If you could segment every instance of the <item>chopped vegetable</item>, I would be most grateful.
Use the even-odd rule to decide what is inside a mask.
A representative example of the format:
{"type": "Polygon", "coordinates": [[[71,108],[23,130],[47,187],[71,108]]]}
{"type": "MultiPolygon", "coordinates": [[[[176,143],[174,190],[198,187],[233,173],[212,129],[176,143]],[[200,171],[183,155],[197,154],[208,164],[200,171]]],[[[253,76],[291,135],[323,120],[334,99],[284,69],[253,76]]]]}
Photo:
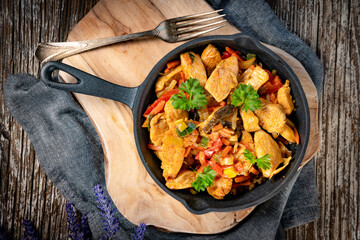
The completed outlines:
{"type": "Polygon", "coordinates": [[[195,56],[191,53],[189,53],[189,55],[192,63],[194,60],[195,56]]]}
{"type": "Polygon", "coordinates": [[[186,111],[190,111],[192,109],[199,109],[204,108],[207,103],[208,99],[204,93],[204,89],[200,86],[200,82],[197,79],[191,78],[181,84],[180,90],[178,94],[174,94],[170,99],[174,101],[172,103],[175,109],[181,109],[186,111]],[[188,98],[186,95],[184,94],[188,94],[188,98]]]}
{"type": "Polygon", "coordinates": [[[208,160],[210,167],[211,165],[211,168],[215,170],[216,173],[223,177],[227,177],[228,176],[223,173],[223,168],[218,165],[214,160],[210,160],[209,162],[208,160]]]}
{"type": "Polygon", "coordinates": [[[258,89],[260,95],[272,93],[277,92],[283,85],[280,78],[277,76],[275,76],[272,80],[272,81],[269,80],[260,87],[259,90],[258,89]]]}
{"type": "Polygon", "coordinates": [[[225,59],[231,57],[231,53],[230,53],[226,51],[225,50],[222,56],[222,59],[225,59]]]}
{"type": "Polygon", "coordinates": [[[177,89],[173,89],[175,90],[171,90],[165,93],[158,99],[152,104],[150,105],[143,115],[145,117],[147,117],[151,112],[160,102],[165,101],[165,102],[169,100],[173,95],[179,92],[179,90],[177,89]]]}
{"type": "Polygon", "coordinates": [[[160,146],[156,146],[152,144],[148,144],[148,148],[156,151],[161,151],[162,149],[162,147],[160,146]]]}
{"type": "Polygon", "coordinates": [[[247,85],[241,84],[239,86],[234,92],[231,98],[231,104],[237,107],[242,107],[242,108],[246,113],[248,110],[253,111],[260,108],[261,106],[261,102],[258,98],[260,97],[251,85],[247,85]]]}
{"type": "Polygon", "coordinates": [[[224,174],[225,174],[230,178],[235,178],[237,176],[237,172],[233,166],[230,167],[223,170],[224,174]]]}
{"type": "Polygon", "coordinates": [[[225,158],[232,148],[232,146],[226,146],[222,152],[222,158],[225,158]]]}
{"type": "Polygon", "coordinates": [[[257,164],[258,167],[264,170],[267,170],[271,168],[270,157],[270,155],[268,154],[264,155],[264,156],[257,159],[256,158],[250,151],[246,150],[245,149],[244,154],[245,158],[250,161],[251,164],[257,164]]]}
{"type": "Polygon", "coordinates": [[[234,179],[235,182],[238,183],[243,182],[249,179],[250,179],[250,175],[246,176],[239,176],[234,179]]]}
{"type": "Polygon", "coordinates": [[[251,67],[254,63],[256,59],[257,58],[252,58],[250,59],[245,61],[239,62],[239,67],[242,69],[247,69],[251,67]]]}
{"type": "Polygon", "coordinates": [[[202,138],[201,139],[200,145],[204,148],[208,148],[207,147],[209,140],[208,138],[204,137],[202,138]]]}
{"type": "Polygon", "coordinates": [[[247,60],[249,60],[256,57],[256,54],[247,54],[247,60]]]}
{"type": "Polygon", "coordinates": [[[191,185],[196,191],[201,192],[199,191],[204,191],[213,184],[214,179],[216,175],[216,172],[209,166],[205,166],[202,172],[203,173],[200,173],[194,170],[196,172],[197,176],[196,180],[194,182],[193,181],[191,185]]]}
{"type": "Polygon", "coordinates": [[[192,122],[190,122],[187,127],[184,131],[180,131],[179,129],[176,129],[176,131],[179,137],[184,137],[191,133],[196,129],[196,125],[192,122]]]}
{"type": "Polygon", "coordinates": [[[182,132],[183,131],[187,129],[188,125],[187,126],[183,119],[180,119],[176,121],[175,122],[176,125],[178,130],[182,132]]]}
{"type": "Polygon", "coordinates": [[[167,68],[170,69],[175,67],[179,65],[180,65],[180,61],[179,60],[175,60],[167,63],[167,68]]]}

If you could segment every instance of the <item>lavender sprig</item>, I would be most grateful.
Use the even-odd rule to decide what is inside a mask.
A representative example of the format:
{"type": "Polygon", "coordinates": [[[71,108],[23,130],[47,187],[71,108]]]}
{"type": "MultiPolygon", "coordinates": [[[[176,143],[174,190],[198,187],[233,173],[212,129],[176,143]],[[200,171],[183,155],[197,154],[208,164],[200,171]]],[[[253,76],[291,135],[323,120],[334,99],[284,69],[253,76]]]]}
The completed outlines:
{"type": "Polygon", "coordinates": [[[96,201],[101,204],[97,206],[102,212],[100,212],[103,218],[102,223],[103,221],[104,227],[105,232],[106,230],[106,235],[101,239],[112,239],[112,237],[114,237],[116,232],[120,229],[119,223],[119,219],[114,217],[114,209],[111,209],[110,200],[107,200],[107,199],[102,189],[101,185],[96,185],[94,188],[94,192],[96,197],[96,201]]]}
{"type": "Polygon", "coordinates": [[[141,222],[138,227],[134,235],[133,236],[134,240],[143,240],[145,233],[147,225],[145,223],[141,222]]]}
{"type": "Polygon", "coordinates": [[[25,235],[24,239],[33,240],[38,240],[37,232],[36,231],[32,223],[28,220],[24,220],[23,223],[25,230],[25,235]]]}
{"type": "Polygon", "coordinates": [[[81,217],[80,226],[80,232],[84,233],[83,234],[84,239],[89,239],[90,237],[90,231],[88,221],[87,215],[85,214],[81,217]]]}
{"type": "Polygon", "coordinates": [[[75,213],[74,209],[71,203],[67,203],[65,207],[65,208],[67,215],[68,231],[68,235],[70,239],[75,240],[82,240],[84,235],[83,233],[79,232],[79,225],[78,220],[75,213]]]}

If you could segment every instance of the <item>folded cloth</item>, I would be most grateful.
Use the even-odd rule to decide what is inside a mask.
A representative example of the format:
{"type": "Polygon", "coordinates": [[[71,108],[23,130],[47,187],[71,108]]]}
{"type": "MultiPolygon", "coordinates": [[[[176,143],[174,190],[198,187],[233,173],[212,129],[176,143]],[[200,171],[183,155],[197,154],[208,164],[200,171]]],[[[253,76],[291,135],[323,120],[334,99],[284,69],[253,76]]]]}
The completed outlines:
{"type": "MultiPolygon", "coordinates": [[[[91,122],[82,108],[74,99],[70,93],[46,87],[41,81],[29,75],[19,74],[9,76],[4,87],[4,94],[5,102],[14,117],[22,126],[27,133],[34,147],[39,161],[44,171],[57,187],[65,198],[75,205],[77,209],[88,216],[90,227],[94,238],[98,239],[102,236],[103,230],[101,216],[93,194],[93,187],[97,184],[102,184],[105,194],[110,198],[106,190],[104,171],[104,157],[100,141],[91,122]]],[[[235,227],[224,233],[213,235],[197,235],[177,233],[166,233],[149,226],[144,239],[246,239],[250,237],[254,239],[285,239],[283,230],[315,220],[319,214],[315,177],[314,164],[311,160],[280,193],[268,201],[258,206],[248,217],[235,227]]],[[[263,0],[223,1],[210,1],[208,2],[215,8],[222,8],[231,22],[245,32],[251,34],[262,41],[279,47],[290,53],[302,62],[317,87],[321,92],[322,80],[322,65],[310,49],[297,37],[291,33],[281,24],[268,5],[263,0]]],[[[118,232],[119,239],[130,239],[137,228],[128,221],[116,210],[115,214],[120,220],[121,228],[118,232]]]]}

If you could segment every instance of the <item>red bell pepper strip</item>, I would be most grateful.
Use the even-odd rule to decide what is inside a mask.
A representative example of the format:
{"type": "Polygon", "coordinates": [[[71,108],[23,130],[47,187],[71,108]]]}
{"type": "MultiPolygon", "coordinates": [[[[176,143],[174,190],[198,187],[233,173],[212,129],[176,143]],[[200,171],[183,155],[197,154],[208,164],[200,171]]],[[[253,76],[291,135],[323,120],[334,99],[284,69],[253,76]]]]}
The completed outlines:
{"type": "Polygon", "coordinates": [[[223,168],[216,163],[213,159],[212,159],[208,161],[209,164],[214,171],[222,177],[228,178],[228,176],[227,175],[223,173],[223,168]]]}
{"type": "Polygon", "coordinates": [[[270,71],[265,69],[264,70],[268,73],[269,77],[268,81],[272,82],[272,81],[274,77],[270,71]]]}
{"type": "Polygon", "coordinates": [[[158,99],[152,104],[149,106],[143,115],[145,117],[147,117],[156,106],[162,101],[163,101],[167,102],[172,96],[173,95],[179,93],[179,91],[178,89],[175,89],[171,90],[165,93],[158,99]]]}
{"type": "Polygon", "coordinates": [[[232,56],[231,55],[229,52],[225,51],[224,52],[222,56],[222,59],[226,59],[232,56]]]}
{"type": "Polygon", "coordinates": [[[270,82],[269,80],[264,84],[262,85],[258,91],[260,95],[274,93],[278,91],[283,85],[280,78],[277,76],[275,76],[270,82]]]}
{"type": "Polygon", "coordinates": [[[206,159],[210,159],[216,152],[220,151],[221,147],[223,144],[221,140],[221,138],[218,138],[213,144],[213,146],[209,148],[204,151],[205,157],[206,159]]]}

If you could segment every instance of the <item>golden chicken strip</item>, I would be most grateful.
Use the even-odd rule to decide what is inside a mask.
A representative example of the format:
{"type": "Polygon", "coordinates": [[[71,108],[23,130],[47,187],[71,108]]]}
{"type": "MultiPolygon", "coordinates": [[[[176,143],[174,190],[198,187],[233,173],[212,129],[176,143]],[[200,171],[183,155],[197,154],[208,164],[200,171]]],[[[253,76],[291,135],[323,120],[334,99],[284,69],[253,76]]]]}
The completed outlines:
{"type": "Polygon", "coordinates": [[[152,143],[156,146],[158,146],[162,144],[162,139],[164,138],[165,134],[169,129],[166,119],[165,114],[163,113],[159,113],[151,119],[150,124],[150,139],[152,143]]]}
{"type": "Polygon", "coordinates": [[[254,137],[255,146],[255,150],[257,158],[258,158],[262,157],[269,153],[271,159],[270,164],[271,162],[271,168],[267,170],[264,170],[260,169],[262,172],[264,177],[269,178],[271,178],[276,169],[280,164],[284,162],[284,159],[282,158],[281,151],[277,143],[276,142],[269,134],[262,130],[258,130],[260,131],[255,132],[254,137]]]}
{"type": "Polygon", "coordinates": [[[232,182],[233,180],[229,178],[225,178],[221,177],[219,178],[214,180],[213,185],[207,188],[207,192],[216,199],[223,199],[230,191],[232,187],[232,182]]]}
{"type": "Polygon", "coordinates": [[[268,81],[269,77],[268,73],[263,69],[259,66],[255,66],[257,67],[252,68],[254,67],[249,68],[240,76],[239,81],[243,83],[244,84],[249,84],[256,90],[258,90],[264,83],[268,81]]]}
{"type": "Polygon", "coordinates": [[[195,181],[197,177],[196,173],[194,171],[188,170],[181,170],[175,179],[168,179],[166,182],[166,186],[171,189],[181,189],[192,188],[191,183],[195,181]]]}
{"type": "Polygon", "coordinates": [[[254,111],[255,115],[259,118],[260,126],[266,130],[271,133],[281,133],[283,130],[285,126],[286,122],[286,115],[284,110],[282,106],[281,105],[272,103],[263,99],[259,99],[262,101],[262,106],[261,108],[254,111]]]}
{"type": "Polygon", "coordinates": [[[289,80],[286,80],[285,84],[278,90],[277,96],[277,100],[280,105],[284,108],[286,114],[289,115],[290,115],[294,108],[294,106],[291,94],[290,95],[290,91],[289,80]]]}
{"type": "Polygon", "coordinates": [[[282,132],[280,132],[281,136],[285,138],[285,139],[291,143],[295,143],[296,142],[295,135],[294,131],[286,124],[285,125],[285,126],[282,132]]]}
{"type": "Polygon", "coordinates": [[[209,44],[203,51],[201,55],[201,58],[204,64],[207,71],[208,76],[210,76],[214,69],[216,68],[217,64],[221,62],[222,60],[221,54],[220,53],[216,47],[215,47],[211,44],[209,44]]]}
{"type": "Polygon", "coordinates": [[[167,122],[169,126],[173,126],[177,120],[182,119],[187,119],[188,117],[188,113],[185,111],[181,109],[175,109],[173,105],[172,104],[172,100],[169,100],[165,105],[164,110],[166,117],[167,122]]]}
{"type": "Polygon", "coordinates": [[[223,60],[217,65],[215,69],[210,76],[206,83],[205,88],[215,99],[217,102],[221,102],[222,100],[226,99],[232,89],[236,87],[238,83],[236,77],[239,70],[237,57],[232,56],[223,60]]]}
{"type": "Polygon", "coordinates": [[[205,67],[199,55],[194,53],[195,52],[187,52],[180,55],[181,65],[183,71],[186,79],[189,79],[190,77],[195,78],[199,81],[201,86],[204,87],[206,83],[207,77],[205,67]]]}
{"type": "Polygon", "coordinates": [[[184,149],[183,144],[183,139],[177,136],[175,129],[170,129],[165,133],[165,137],[163,138],[163,142],[162,149],[159,154],[160,158],[162,161],[161,167],[163,170],[163,175],[166,180],[175,178],[180,170],[184,160],[185,147],[184,149]]]}
{"type": "Polygon", "coordinates": [[[243,122],[243,124],[245,131],[250,132],[256,132],[254,131],[260,130],[259,121],[259,120],[255,115],[253,111],[248,111],[246,112],[242,110],[240,110],[240,114],[243,122]]]}
{"type": "Polygon", "coordinates": [[[182,71],[182,67],[181,66],[177,66],[166,74],[167,75],[160,76],[157,80],[155,87],[155,92],[158,98],[162,96],[162,94],[174,88],[175,86],[172,86],[175,80],[175,84],[176,86],[177,81],[181,79],[181,75],[180,72],[182,71]]]}

